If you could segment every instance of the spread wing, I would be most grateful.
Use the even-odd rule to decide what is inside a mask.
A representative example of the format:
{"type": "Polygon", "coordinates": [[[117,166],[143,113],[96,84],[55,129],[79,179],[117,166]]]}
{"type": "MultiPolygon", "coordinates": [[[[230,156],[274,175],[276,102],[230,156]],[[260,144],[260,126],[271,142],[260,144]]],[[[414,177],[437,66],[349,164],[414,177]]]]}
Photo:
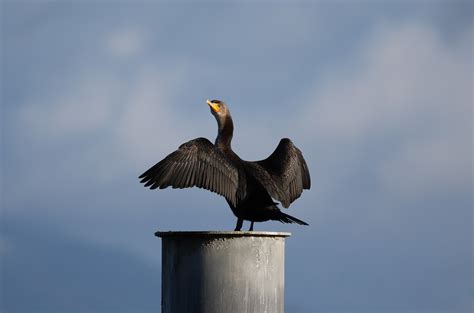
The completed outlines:
{"type": "Polygon", "coordinates": [[[210,141],[204,138],[199,138],[189,141],[183,144],[175,151],[141,175],[139,177],[144,186],[151,189],[172,187],[173,188],[185,188],[194,186],[209,190],[223,196],[231,203],[235,206],[237,202],[237,191],[239,184],[239,177],[237,168],[230,162],[226,158],[210,141]]]}
{"type": "Polygon", "coordinates": [[[309,171],[306,163],[300,150],[294,145],[290,139],[284,137],[280,142],[274,152],[266,159],[252,163],[263,168],[269,174],[265,174],[262,170],[256,171],[259,173],[257,178],[265,187],[272,197],[280,201],[286,209],[295,199],[299,198],[304,189],[310,189],[311,184],[309,171]]]}

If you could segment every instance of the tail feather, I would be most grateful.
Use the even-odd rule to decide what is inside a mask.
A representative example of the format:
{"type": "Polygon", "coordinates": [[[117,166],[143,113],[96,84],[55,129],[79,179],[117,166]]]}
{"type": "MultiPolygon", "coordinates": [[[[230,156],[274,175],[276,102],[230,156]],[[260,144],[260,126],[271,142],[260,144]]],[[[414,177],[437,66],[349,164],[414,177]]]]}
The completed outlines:
{"type": "Polygon", "coordinates": [[[301,225],[308,225],[307,223],[290,215],[284,213],[280,211],[279,212],[276,218],[276,219],[283,223],[295,223],[301,225]]]}

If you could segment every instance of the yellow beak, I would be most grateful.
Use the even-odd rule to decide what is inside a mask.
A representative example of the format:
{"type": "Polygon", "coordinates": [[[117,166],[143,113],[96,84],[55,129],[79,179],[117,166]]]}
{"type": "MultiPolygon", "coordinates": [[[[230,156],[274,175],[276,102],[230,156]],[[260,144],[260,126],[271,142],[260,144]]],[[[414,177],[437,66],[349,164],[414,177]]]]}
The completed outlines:
{"type": "Polygon", "coordinates": [[[210,106],[213,111],[217,113],[218,111],[219,113],[220,107],[216,104],[214,103],[209,100],[206,101],[209,106],[210,106]]]}

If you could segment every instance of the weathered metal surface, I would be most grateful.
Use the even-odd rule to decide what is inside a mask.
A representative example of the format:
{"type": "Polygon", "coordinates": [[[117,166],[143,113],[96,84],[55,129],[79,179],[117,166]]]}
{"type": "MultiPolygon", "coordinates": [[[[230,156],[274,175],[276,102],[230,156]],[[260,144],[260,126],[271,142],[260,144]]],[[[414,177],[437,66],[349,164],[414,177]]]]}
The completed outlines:
{"type": "Polygon", "coordinates": [[[284,239],[291,233],[259,232],[157,232],[156,235],[162,238],[162,313],[217,313],[228,312],[269,313],[284,313],[284,239]]]}

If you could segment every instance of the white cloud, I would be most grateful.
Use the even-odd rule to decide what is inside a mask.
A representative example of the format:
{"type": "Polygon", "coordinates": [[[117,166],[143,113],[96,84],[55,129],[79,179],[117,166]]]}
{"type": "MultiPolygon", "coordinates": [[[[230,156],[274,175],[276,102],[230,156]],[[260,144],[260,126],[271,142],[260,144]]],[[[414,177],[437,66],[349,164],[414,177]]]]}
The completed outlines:
{"type": "Polygon", "coordinates": [[[109,34],[105,40],[106,45],[105,46],[106,50],[113,56],[123,58],[134,56],[140,54],[144,50],[146,41],[146,36],[144,32],[132,29],[122,29],[109,34]]]}
{"type": "Polygon", "coordinates": [[[160,145],[156,142],[159,137],[161,145],[167,137],[171,140],[179,135],[179,127],[175,127],[179,119],[178,113],[172,110],[175,106],[176,97],[175,92],[180,83],[180,70],[170,72],[145,62],[134,73],[133,79],[109,75],[104,71],[91,71],[76,73],[77,79],[66,83],[64,88],[49,88],[46,95],[37,98],[33,97],[28,98],[18,112],[19,130],[34,140],[40,139],[53,143],[61,139],[76,135],[92,139],[97,134],[110,136],[110,144],[116,145],[118,149],[135,151],[138,159],[143,162],[143,152],[149,153],[152,145],[160,145]]]}
{"type": "MultiPolygon", "coordinates": [[[[164,151],[164,149],[173,147],[173,149],[177,148],[178,142],[174,141],[180,137],[180,130],[184,128],[179,119],[179,114],[172,111],[176,102],[175,91],[179,85],[179,73],[170,73],[150,66],[148,69],[141,71],[127,93],[124,100],[125,105],[118,118],[115,125],[117,144],[123,147],[129,154],[129,158],[133,163],[143,165],[150,161],[150,157],[164,151]]],[[[192,129],[192,124],[187,126],[192,129]]]]}
{"type": "MultiPolygon", "coordinates": [[[[361,61],[356,71],[338,72],[323,86],[315,89],[306,102],[311,104],[306,110],[305,131],[316,140],[331,146],[333,152],[349,144],[353,150],[364,149],[367,159],[371,159],[372,147],[384,147],[387,151],[383,158],[376,161],[374,167],[384,188],[389,191],[407,195],[408,189],[420,193],[442,189],[446,186],[458,186],[469,184],[472,173],[470,167],[472,136],[472,59],[463,41],[443,42],[432,29],[415,24],[395,28],[381,27],[358,56],[361,61]]],[[[463,39],[469,41],[472,34],[468,33],[463,39]]]]}
{"type": "Polygon", "coordinates": [[[91,133],[101,127],[110,120],[120,89],[120,82],[110,77],[86,76],[81,76],[81,79],[64,89],[51,89],[47,96],[38,101],[34,99],[29,99],[20,112],[20,122],[27,126],[22,129],[28,130],[35,136],[45,136],[54,138],[77,134],[91,133]]]}

